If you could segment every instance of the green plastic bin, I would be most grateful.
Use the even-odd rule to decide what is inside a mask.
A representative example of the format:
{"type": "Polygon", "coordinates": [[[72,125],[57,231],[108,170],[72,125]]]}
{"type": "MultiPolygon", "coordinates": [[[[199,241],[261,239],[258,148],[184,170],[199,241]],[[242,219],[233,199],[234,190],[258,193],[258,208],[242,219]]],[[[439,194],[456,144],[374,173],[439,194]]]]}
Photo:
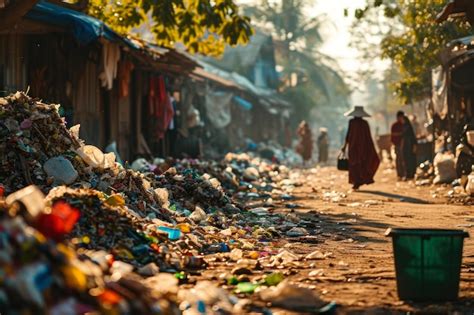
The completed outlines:
{"type": "Polygon", "coordinates": [[[460,272],[462,258],[464,238],[469,237],[467,232],[460,230],[422,229],[388,229],[385,235],[392,237],[398,295],[401,300],[420,301],[444,301],[457,299],[459,290],[460,272]]]}

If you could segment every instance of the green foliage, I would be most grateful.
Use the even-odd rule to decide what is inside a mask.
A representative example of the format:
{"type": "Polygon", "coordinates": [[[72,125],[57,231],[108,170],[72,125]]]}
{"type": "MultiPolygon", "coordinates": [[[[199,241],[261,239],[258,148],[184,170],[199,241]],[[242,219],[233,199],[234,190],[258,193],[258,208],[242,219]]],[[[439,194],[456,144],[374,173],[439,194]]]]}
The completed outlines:
{"type": "Polygon", "coordinates": [[[257,6],[248,7],[244,10],[245,14],[254,17],[255,23],[261,28],[266,29],[273,34],[276,50],[277,63],[283,67],[283,77],[289,79],[292,73],[298,75],[298,85],[291,87],[285,87],[284,94],[291,100],[295,107],[293,118],[294,122],[307,118],[313,109],[328,106],[332,110],[338,106],[346,107],[348,102],[349,90],[347,86],[339,73],[336,62],[318,51],[323,41],[320,31],[326,20],[325,16],[307,17],[305,11],[308,7],[308,0],[286,0],[276,1],[262,0],[257,6]]]}
{"type": "Polygon", "coordinates": [[[239,14],[237,5],[231,0],[141,0],[137,1],[131,0],[112,1],[108,0],[90,0],[88,13],[102,20],[119,33],[126,34],[133,28],[147,22],[151,24],[151,29],[155,37],[156,44],[168,47],[173,47],[175,43],[183,43],[191,53],[197,52],[208,55],[218,55],[222,53],[226,44],[233,45],[246,44],[253,32],[250,23],[250,19],[239,14]]]}
{"type": "Polygon", "coordinates": [[[378,16],[383,16],[387,25],[392,26],[381,35],[380,51],[381,57],[390,59],[398,68],[399,78],[393,82],[394,90],[403,102],[408,103],[429,96],[431,84],[431,69],[439,64],[438,56],[450,41],[472,34],[466,22],[460,21],[448,21],[438,25],[435,21],[436,17],[446,4],[446,0],[367,0],[367,6],[356,11],[355,15],[359,20],[359,24],[369,21],[368,26],[374,28],[374,20],[370,20],[371,11],[378,11],[378,16]]]}

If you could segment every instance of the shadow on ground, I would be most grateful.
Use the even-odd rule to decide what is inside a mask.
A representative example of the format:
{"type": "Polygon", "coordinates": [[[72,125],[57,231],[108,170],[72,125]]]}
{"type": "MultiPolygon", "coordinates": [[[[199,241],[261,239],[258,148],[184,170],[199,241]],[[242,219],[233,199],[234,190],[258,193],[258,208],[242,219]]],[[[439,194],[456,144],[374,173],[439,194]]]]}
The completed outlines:
{"type": "Polygon", "coordinates": [[[299,214],[302,218],[307,217],[313,220],[317,217],[318,224],[317,224],[322,234],[328,235],[337,240],[345,240],[352,239],[361,242],[385,243],[390,241],[384,237],[385,230],[391,226],[388,224],[369,219],[350,213],[330,214],[311,211],[311,212],[303,213],[299,214]],[[367,232],[369,232],[372,236],[368,236],[367,232]]]}
{"type": "Polygon", "coordinates": [[[393,199],[397,199],[402,202],[418,204],[431,204],[431,203],[425,200],[402,195],[385,192],[381,191],[363,190],[359,190],[358,193],[369,194],[380,196],[393,199]]]}

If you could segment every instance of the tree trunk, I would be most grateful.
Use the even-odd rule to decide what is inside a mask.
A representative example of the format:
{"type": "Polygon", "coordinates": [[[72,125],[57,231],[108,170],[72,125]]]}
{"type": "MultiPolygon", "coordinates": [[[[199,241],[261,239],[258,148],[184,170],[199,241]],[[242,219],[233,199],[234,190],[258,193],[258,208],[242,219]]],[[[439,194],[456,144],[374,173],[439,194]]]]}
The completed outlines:
{"type": "Polygon", "coordinates": [[[22,18],[39,0],[16,0],[2,9],[0,9],[0,30],[12,25],[22,18]]]}

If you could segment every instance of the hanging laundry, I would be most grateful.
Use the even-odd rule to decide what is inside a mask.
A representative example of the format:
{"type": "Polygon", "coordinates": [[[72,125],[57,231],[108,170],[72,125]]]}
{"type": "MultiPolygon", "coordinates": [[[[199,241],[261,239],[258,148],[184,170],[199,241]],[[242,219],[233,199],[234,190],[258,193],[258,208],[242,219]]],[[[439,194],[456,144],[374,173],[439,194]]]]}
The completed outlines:
{"type": "Polygon", "coordinates": [[[154,128],[158,139],[162,139],[164,136],[173,118],[174,114],[174,110],[171,101],[170,96],[166,90],[165,81],[164,76],[150,78],[149,95],[149,112],[155,119],[156,124],[154,128]]]}
{"type": "Polygon", "coordinates": [[[112,89],[114,80],[117,76],[118,68],[118,63],[120,59],[120,49],[118,45],[102,39],[102,64],[101,69],[102,67],[102,72],[100,73],[99,78],[101,81],[101,85],[108,90],[112,89]]]}
{"type": "Polygon", "coordinates": [[[119,89],[119,97],[122,98],[127,97],[129,94],[131,75],[134,68],[134,64],[128,60],[121,60],[118,67],[119,89]]]}

